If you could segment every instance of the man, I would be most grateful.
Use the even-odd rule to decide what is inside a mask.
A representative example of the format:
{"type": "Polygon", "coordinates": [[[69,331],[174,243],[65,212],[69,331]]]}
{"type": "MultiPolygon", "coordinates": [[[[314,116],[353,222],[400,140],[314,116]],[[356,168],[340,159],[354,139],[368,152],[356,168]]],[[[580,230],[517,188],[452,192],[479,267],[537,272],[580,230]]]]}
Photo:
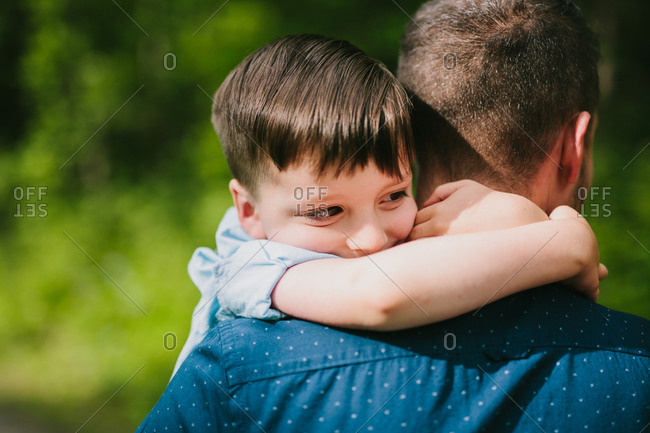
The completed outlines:
{"type": "MultiPolygon", "coordinates": [[[[294,319],[272,323],[240,319],[219,323],[188,358],[139,430],[149,431],[387,431],[525,432],[642,431],[650,421],[650,322],[605,308],[557,287],[521,293],[487,305],[475,312],[439,324],[392,333],[356,332],[332,329],[294,319]]],[[[523,193],[547,211],[560,203],[576,204],[576,187],[590,184],[590,155],[597,90],[595,41],[575,6],[560,1],[475,1],[443,0],[424,4],[405,32],[398,74],[426,105],[418,107],[418,133],[421,171],[419,197],[421,204],[439,183],[469,177],[497,188],[523,193]]],[[[453,220],[447,231],[455,231],[453,220]]]]}
{"type": "Polygon", "coordinates": [[[433,1],[423,5],[406,29],[403,37],[398,76],[426,105],[416,108],[418,159],[425,175],[419,181],[418,195],[421,201],[427,198],[438,184],[469,177],[496,189],[510,191],[528,197],[548,213],[561,204],[578,205],[577,188],[590,185],[592,178],[591,149],[599,91],[597,64],[599,56],[596,35],[587,27],[578,8],[569,2],[558,1],[481,1],[433,1]]]}

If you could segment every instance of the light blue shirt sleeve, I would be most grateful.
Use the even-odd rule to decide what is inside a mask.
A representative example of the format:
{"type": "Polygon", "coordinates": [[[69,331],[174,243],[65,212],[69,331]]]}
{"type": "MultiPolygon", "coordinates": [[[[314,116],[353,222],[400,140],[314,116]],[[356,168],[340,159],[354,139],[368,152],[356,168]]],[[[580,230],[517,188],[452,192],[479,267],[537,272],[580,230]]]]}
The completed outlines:
{"type": "Polygon", "coordinates": [[[226,213],[217,231],[216,238],[217,252],[208,248],[198,248],[194,253],[188,265],[189,275],[201,293],[201,298],[194,310],[190,333],[177,361],[174,370],[174,374],[194,347],[201,342],[209,330],[216,322],[241,317],[271,320],[278,320],[286,315],[271,307],[271,294],[277,283],[289,267],[311,260],[337,257],[330,254],[319,253],[268,240],[260,240],[250,237],[239,224],[236,211],[233,206],[226,213]]]}

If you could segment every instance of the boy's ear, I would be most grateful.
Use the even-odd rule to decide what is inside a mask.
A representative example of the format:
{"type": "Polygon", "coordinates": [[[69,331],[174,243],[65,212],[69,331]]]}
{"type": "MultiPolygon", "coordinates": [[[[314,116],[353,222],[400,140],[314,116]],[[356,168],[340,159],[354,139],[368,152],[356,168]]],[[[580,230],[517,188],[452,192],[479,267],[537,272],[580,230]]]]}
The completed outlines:
{"type": "Polygon", "coordinates": [[[591,117],[590,113],[584,111],[580,113],[565,126],[563,137],[560,166],[562,167],[561,175],[565,183],[569,185],[575,184],[580,177],[580,172],[585,151],[585,146],[586,134],[591,117]]]}
{"type": "Polygon", "coordinates": [[[229,188],[236,208],[240,224],[249,235],[256,239],[265,239],[266,237],[263,227],[254,203],[249,193],[236,179],[232,179],[229,184],[229,188]]]}

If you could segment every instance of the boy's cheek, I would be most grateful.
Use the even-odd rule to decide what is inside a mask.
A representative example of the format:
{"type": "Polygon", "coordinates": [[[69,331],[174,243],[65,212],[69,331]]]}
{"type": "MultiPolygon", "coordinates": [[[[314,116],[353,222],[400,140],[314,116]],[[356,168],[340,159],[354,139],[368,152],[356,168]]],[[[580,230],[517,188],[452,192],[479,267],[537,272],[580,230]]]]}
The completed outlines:
{"type": "Polygon", "coordinates": [[[394,230],[395,244],[398,244],[404,242],[410,234],[414,226],[415,219],[417,212],[417,206],[414,200],[411,199],[409,203],[405,203],[402,215],[400,215],[399,221],[393,226],[394,230]]]}
{"type": "Polygon", "coordinates": [[[405,217],[407,222],[405,225],[409,226],[409,234],[415,223],[416,215],[417,217],[418,208],[416,203],[415,200],[411,199],[410,200],[406,217],[405,217]]]}
{"type": "Polygon", "coordinates": [[[286,226],[279,230],[277,235],[272,240],[296,247],[305,249],[316,252],[325,253],[331,253],[336,254],[334,246],[332,243],[333,238],[327,229],[320,227],[298,226],[286,226]]]}

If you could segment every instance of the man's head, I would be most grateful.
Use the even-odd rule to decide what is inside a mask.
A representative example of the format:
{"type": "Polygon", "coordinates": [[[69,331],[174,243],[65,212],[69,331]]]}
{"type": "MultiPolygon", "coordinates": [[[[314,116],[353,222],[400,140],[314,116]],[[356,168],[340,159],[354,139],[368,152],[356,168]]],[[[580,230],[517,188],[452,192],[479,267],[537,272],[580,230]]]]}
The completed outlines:
{"type": "Polygon", "coordinates": [[[354,256],[387,248],[405,239],[412,227],[416,209],[411,190],[411,162],[414,156],[409,95],[396,78],[381,64],[347,42],[314,35],[280,37],[250,55],[230,73],[215,95],[212,119],[234,178],[229,184],[241,224],[252,237],[265,238],[313,250],[347,256],[354,256]]]}
{"type": "Polygon", "coordinates": [[[423,5],[407,27],[402,40],[398,77],[417,95],[415,128],[418,159],[421,169],[418,196],[421,201],[440,183],[469,177],[496,188],[519,193],[530,197],[545,209],[564,202],[576,205],[574,189],[591,181],[591,140],[599,94],[597,64],[599,56],[597,38],[586,24],[579,9],[567,0],[433,0],[423,5]]]}

